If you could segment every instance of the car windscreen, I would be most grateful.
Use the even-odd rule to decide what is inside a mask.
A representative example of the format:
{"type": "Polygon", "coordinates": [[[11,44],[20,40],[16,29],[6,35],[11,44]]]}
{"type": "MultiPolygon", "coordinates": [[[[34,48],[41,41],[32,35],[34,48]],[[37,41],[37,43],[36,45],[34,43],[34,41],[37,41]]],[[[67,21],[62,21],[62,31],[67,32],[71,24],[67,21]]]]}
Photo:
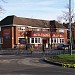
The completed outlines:
{"type": "Polygon", "coordinates": [[[59,44],[59,46],[64,46],[64,44],[59,44]]]}

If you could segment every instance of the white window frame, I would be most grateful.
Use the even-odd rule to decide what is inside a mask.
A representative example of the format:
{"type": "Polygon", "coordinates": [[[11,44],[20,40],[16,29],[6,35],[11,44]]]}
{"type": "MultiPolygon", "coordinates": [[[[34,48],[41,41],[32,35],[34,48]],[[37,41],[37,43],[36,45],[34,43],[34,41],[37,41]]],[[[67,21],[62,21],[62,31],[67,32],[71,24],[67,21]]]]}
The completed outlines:
{"type": "Polygon", "coordinates": [[[29,39],[31,45],[32,44],[41,44],[42,43],[42,39],[39,37],[34,37],[30,37],[30,41],[29,39]],[[32,38],[34,38],[34,43],[31,42],[32,38]],[[37,43],[35,43],[35,38],[37,38],[37,43]],[[40,38],[40,43],[38,41],[39,38],[40,38]]]}
{"type": "Polygon", "coordinates": [[[60,38],[58,38],[58,43],[60,43],[60,38]]]}
{"type": "Polygon", "coordinates": [[[18,26],[18,29],[20,27],[20,29],[17,30],[21,31],[25,31],[25,27],[24,26],[18,26]]]}
{"type": "Polygon", "coordinates": [[[63,40],[65,39],[63,38],[58,38],[58,43],[65,43],[63,42],[62,41],[63,40]],[[61,40],[61,41],[60,41],[60,40],[61,40]]]}
{"type": "MultiPolygon", "coordinates": [[[[52,36],[52,44],[54,44],[54,38],[52,36]]],[[[51,44],[51,37],[49,43],[51,44]]]]}
{"type": "Polygon", "coordinates": [[[56,45],[58,42],[58,38],[56,38],[56,45]]]}
{"type": "MultiPolygon", "coordinates": [[[[64,40],[64,38],[52,38],[53,41],[52,44],[64,43],[62,40],[64,40]],[[55,39],[56,41],[57,42],[54,41],[55,39]],[[60,42],[60,40],[61,40],[61,41],[60,42]]],[[[51,45],[51,37],[49,42],[50,42],[51,45]]]]}
{"type": "Polygon", "coordinates": [[[64,33],[64,29],[59,29],[59,33],[60,32],[64,33]]]}

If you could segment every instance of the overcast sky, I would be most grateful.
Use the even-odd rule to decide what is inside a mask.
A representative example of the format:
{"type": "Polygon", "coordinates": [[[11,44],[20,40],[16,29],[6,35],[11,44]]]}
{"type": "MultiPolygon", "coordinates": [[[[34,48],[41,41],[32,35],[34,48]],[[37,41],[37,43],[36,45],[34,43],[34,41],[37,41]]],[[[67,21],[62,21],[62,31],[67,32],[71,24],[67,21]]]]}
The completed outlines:
{"type": "MultiPolygon", "coordinates": [[[[11,15],[15,15],[19,17],[33,18],[37,19],[52,20],[57,20],[57,17],[63,14],[62,11],[66,11],[67,10],[66,6],[67,8],[68,2],[70,0],[5,0],[7,3],[0,2],[0,3],[6,11],[4,11],[4,14],[0,14],[0,20],[6,17],[7,16],[11,15]]],[[[74,10],[75,4],[74,6],[75,0],[72,0],[72,7],[74,10]]]]}

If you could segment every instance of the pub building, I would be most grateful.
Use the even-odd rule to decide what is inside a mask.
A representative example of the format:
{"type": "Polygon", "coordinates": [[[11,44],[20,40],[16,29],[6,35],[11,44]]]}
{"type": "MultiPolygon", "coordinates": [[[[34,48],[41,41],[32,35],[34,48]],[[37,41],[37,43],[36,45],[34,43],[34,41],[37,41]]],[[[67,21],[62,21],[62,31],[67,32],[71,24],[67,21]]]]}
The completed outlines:
{"type": "Polygon", "coordinates": [[[37,48],[41,47],[44,43],[45,47],[46,48],[50,48],[51,45],[51,43],[53,47],[55,47],[60,43],[67,43],[67,29],[61,24],[54,20],[50,21],[46,20],[41,20],[37,19],[27,18],[18,17],[14,15],[10,16],[8,16],[2,20],[0,22],[0,46],[3,48],[21,48],[28,47],[28,45],[32,45],[34,48],[39,47],[37,48]]]}

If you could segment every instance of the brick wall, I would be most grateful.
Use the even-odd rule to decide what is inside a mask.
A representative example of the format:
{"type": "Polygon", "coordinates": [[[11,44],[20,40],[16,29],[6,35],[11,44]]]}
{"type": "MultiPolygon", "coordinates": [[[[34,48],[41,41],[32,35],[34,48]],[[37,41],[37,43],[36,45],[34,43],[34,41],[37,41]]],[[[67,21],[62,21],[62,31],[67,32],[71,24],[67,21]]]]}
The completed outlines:
{"type": "Polygon", "coordinates": [[[12,32],[12,27],[2,27],[2,31],[3,43],[2,47],[5,48],[11,48],[12,47],[12,43],[10,42],[12,42],[11,38],[12,40],[12,34],[11,36],[12,32]]]}

